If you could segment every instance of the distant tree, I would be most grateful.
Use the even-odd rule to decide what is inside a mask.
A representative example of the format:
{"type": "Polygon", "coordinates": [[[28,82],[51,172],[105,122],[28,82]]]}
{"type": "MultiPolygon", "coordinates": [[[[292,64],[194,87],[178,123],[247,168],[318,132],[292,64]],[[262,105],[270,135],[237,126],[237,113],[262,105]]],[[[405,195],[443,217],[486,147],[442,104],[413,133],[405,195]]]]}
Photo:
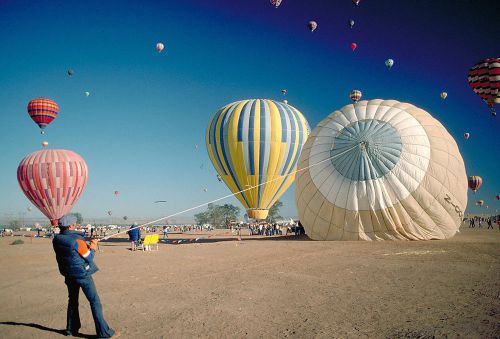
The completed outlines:
{"type": "Polygon", "coordinates": [[[14,230],[18,230],[21,226],[21,224],[19,220],[10,220],[9,223],[9,228],[14,230]]]}
{"type": "Polygon", "coordinates": [[[219,226],[223,224],[224,219],[223,210],[220,208],[221,206],[211,203],[209,204],[208,205],[208,211],[207,211],[209,218],[209,222],[214,226],[219,226]]]}
{"type": "Polygon", "coordinates": [[[277,200],[269,210],[267,221],[272,223],[274,222],[281,217],[279,214],[279,210],[282,206],[283,208],[283,203],[279,200],[277,200]]]}
{"type": "Polygon", "coordinates": [[[224,219],[224,222],[227,228],[229,225],[232,221],[236,221],[240,212],[240,208],[236,206],[230,204],[226,204],[218,207],[221,209],[221,213],[224,219]]]}
{"type": "Polygon", "coordinates": [[[71,213],[71,215],[75,216],[77,219],[77,224],[82,224],[83,220],[83,218],[81,214],[82,213],[76,212],[75,213],[71,213]]]}
{"type": "Polygon", "coordinates": [[[201,225],[209,223],[209,215],[207,211],[203,212],[201,212],[197,214],[194,215],[195,220],[197,224],[201,225]]]}

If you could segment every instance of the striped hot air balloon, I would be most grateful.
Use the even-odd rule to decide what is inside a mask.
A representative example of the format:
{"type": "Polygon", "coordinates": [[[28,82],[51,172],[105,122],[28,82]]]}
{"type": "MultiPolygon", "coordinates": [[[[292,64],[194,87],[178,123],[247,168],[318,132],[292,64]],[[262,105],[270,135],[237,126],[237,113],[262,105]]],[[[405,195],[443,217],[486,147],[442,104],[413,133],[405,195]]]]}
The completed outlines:
{"type": "Polygon", "coordinates": [[[17,178],[22,191],[31,202],[51,221],[52,225],[57,225],[58,219],[69,212],[80,196],[82,194],[87,182],[88,170],[85,161],[77,154],[69,150],[57,149],[45,149],[27,155],[20,163],[17,170],[17,178]]]}
{"type": "Polygon", "coordinates": [[[282,1],[283,0],[270,0],[270,3],[276,8],[278,8],[280,5],[282,1]]]}
{"type": "Polygon", "coordinates": [[[28,113],[32,119],[40,128],[43,135],[45,127],[53,121],[59,112],[59,108],[56,102],[50,99],[44,98],[37,98],[30,101],[27,107],[28,113]]]}
{"type": "Polygon", "coordinates": [[[206,143],[209,156],[219,175],[247,210],[249,217],[255,219],[266,219],[269,209],[294,181],[296,164],[301,151],[309,133],[308,123],[304,117],[296,108],[278,101],[263,99],[252,99],[239,101],[226,105],[215,113],[211,119],[206,131],[206,143]]]}
{"type": "Polygon", "coordinates": [[[481,186],[483,182],[483,179],[479,176],[469,176],[468,179],[468,185],[471,190],[475,193],[481,186]]]}
{"type": "Polygon", "coordinates": [[[355,102],[357,102],[362,96],[362,92],[359,90],[352,90],[350,93],[350,99],[355,102]]]}
{"type": "Polygon", "coordinates": [[[494,104],[500,103],[500,58],[488,58],[482,60],[476,64],[469,70],[468,77],[468,81],[470,86],[473,90],[492,110],[494,112],[493,108],[494,104]]]}

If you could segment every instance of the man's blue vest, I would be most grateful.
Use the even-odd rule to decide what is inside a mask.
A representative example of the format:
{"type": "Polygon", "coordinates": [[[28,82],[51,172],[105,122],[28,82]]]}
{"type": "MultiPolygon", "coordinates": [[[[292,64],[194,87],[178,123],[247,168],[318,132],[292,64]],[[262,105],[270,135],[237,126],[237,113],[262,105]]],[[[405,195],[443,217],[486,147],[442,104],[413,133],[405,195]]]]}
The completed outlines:
{"type": "Polygon", "coordinates": [[[79,278],[84,278],[89,276],[98,271],[98,269],[93,260],[89,263],[87,262],[80,256],[75,248],[77,247],[76,242],[77,239],[85,240],[82,233],[69,230],[63,230],[60,234],[56,235],[53,240],[53,247],[56,254],[56,257],[60,272],[64,277],[79,278]]]}

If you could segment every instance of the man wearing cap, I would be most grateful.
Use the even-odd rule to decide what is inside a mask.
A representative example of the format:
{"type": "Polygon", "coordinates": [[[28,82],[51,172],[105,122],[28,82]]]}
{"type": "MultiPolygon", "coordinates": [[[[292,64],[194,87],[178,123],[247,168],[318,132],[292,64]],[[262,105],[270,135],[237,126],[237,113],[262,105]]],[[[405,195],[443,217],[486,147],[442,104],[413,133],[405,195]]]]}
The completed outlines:
{"type": "Polygon", "coordinates": [[[94,282],[91,275],[99,270],[93,261],[97,244],[97,239],[92,240],[90,246],[88,246],[82,233],[75,231],[77,218],[69,213],[60,218],[58,223],[61,232],[53,238],[53,246],[60,272],[65,278],[65,283],[68,289],[68,301],[67,316],[66,335],[69,336],[77,335],[81,326],[78,306],[79,292],[81,287],[90,304],[98,338],[115,338],[119,335],[108,326],[103,316],[102,307],[94,282]]]}
{"type": "Polygon", "coordinates": [[[134,222],[130,227],[130,228],[127,232],[128,236],[129,234],[129,239],[131,242],[131,250],[134,251],[137,249],[137,245],[138,245],[141,239],[141,236],[140,229],[138,226],[137,222],[134,222]]]}

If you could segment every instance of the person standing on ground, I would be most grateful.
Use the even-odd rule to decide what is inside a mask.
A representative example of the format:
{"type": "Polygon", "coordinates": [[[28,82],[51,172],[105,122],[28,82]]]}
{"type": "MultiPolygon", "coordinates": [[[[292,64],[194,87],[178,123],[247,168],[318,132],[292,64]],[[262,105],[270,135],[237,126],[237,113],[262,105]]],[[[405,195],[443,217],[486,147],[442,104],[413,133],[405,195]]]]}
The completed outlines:
{"type": "Polygon", "coordinates": [[[487,225],[488,225],[487,229],[491,229],[489,228],[493,229],[491,217],[487,219],[487,225]]]}
{"type": "Polygon", "coordinates": [[[64,276],[68,291],[67,323],[65,333],[68,336],[76,336],[81,326],[78,306],[79,292],[81,288],[89,301],[96,329],[97,337],[102,338],[116,338],[120,335],[109,327],[104,318],[101,303],[92,276],[98,269],[93,260],[97,246],[97,240],[92,240],[90,246],[88,246],[82,233],[75,231],[76,223],[77,220],[75,216],[68,214],[59,219],[58,223],[60,231],[53,239],[53,245],[60,273],[64,276]]]}
{"type": "Polygon", "coordinates": [[[166,238],[168,238],[168,228],[169,227],[165,226],[163,228],[163,236],[164,240],[166,238]]]}
{"type": "Polygon", "coordinates": [[[129,234],[129,239],[131,242],[131,250],[134,251],[136,250],[141,238],[140,229],[141,228],[137,227],[138,225],[135,221],[133,224],[127,232],[128,236],[129,234]]]}

